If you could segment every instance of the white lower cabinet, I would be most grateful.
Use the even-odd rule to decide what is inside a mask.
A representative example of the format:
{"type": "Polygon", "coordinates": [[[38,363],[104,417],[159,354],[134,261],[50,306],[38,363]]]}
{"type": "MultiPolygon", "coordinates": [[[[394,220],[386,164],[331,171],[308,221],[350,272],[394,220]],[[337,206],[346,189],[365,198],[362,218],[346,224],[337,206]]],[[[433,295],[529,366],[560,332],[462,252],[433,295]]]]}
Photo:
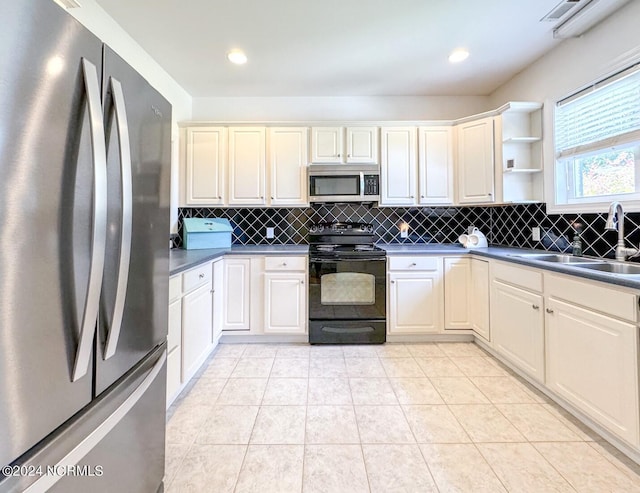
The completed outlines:
{"type": "Polygon", "coordinates": [[[227,335],[241,332],[245,335],[257,336],[263,334],[289,334],[294,335],[307,334],[307,256],[270,256],[253,255],[244,257],[229,256],[224,259],[224,281],[222,307],[222,329],[227,335]]]}
{"type": "Polygon", "coordinates": [[[266,272],[264,280],[264,302],[265,316],[264,333],[283,333],[304,334],[306,330],[306,321],[307,317],[306,308],[306,273],[282,273],[266,272]]]}
{"type": "Polygon", "coordinates": [[[544,330],[543,299],[542,295],[504,283],[497,279],[493,279],[491,289],[491,317],[493,348],[521,369],[540,382],[544,382],[544,330]]]}
{"type": "Polygon", "coordinates": [[[222,329],[226,331],[250,330],[251,326],[250,308],[251,300],[251,259],[247,258],[239,258],[229,257],[224,259],[224,282],[223,305],[223,318],[222,329]]]}
{"type": "Polygon", "coordinates": [[[546,322],[547,338],[547,386],[584,412],[608,430],[636,447],[640,446],[639,430],[638,379],[638,330],[635,324],[622,321],[570,303],[550,298],[547,304],[546,322]]]}
{"type": "Polygon", "coordinates": [[[445,330],[458,329],[470,329],[472,326],[471,315],[471,299],[472,295],[471,286],[471,259],[468,257],[460,257],[458,258],[444,258],[444,326],[445,330]]]}
{"type": "Polygon", "coordinates": [[[443,270],[441,257],[413,257],[400,256],[389,258],[388,289],[389,308],[388,321],[388,334],[425,334],[441,332],[443,325],[443,270]]]}
{"type": "Polygon", "coordinates": [[[185,381],[190,379],[209,353],[212,348],[212,286],[210,280],[209,282],[183,297],[183,321],[182,354],[182,380],[185,381]]]}
{"type": "MultiPolygon", "coordinates": [[[[180,388],[181,380],[181,345],[182,323],[182,299],[179,297],[169,304],[167,347],[167,387],[166,391],[167,397],[167,403],[173,401],[180,388]]],[[[178,275],[178,281],[180,280],[178,275]]]]}
{"type": "Polygon", "coordinates": [[[221,298],[223,294],[222,279],[222,258],[213,262],[205,262],[183,273],[171,276],[169,282],[169,293],[167,351],[167,408],[172,402],[197,371],[217,344],[221,325],[221,298]]]}
{"type": "Polygon", "coordinates": [[[224,287],[224,262],[222,258],[218,260],[214,261],[212,266],[213,272],[212,307],[213,311],[212,318],[212,341],[215,346],[218,342],[222,333],[223,321],[223,307],[224,301],[223,297],[224,287]]]}
{"type": "Polygon", "coordinates": [[[489,262],[485,260],[481,260],[473,257],[470,262],[471,272],[471,276],[470,283],[471,287],[470,302],[470,309],[471,323],[473,331],[487,341],[491,341],[490,332],[490,313],[489,262]]]}

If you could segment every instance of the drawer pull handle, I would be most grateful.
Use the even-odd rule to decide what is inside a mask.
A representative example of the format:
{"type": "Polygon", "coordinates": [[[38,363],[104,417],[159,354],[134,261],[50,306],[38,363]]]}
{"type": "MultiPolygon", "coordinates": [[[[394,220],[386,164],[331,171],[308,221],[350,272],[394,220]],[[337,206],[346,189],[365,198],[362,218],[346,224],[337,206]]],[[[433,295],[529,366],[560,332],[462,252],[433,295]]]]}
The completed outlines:
{"type": "Polygon", "coordinates": [[[554,310],[547,308],[546,311],[546,313],[551,314],[555,313],[554,312],[554,310]]]}
{"type": "Polygon", "coordinates": [[[411,262],[411,265],[409,266],[414,267],[417,265],[414,261],[412,264],[411,262]]]}
{"type": "Polygon", "coordinates": [[[199,274],[199,278],[202,279],[205,277],[204,273],[200,273],[202,274],[199,274]]]}
{"type": "Polygon", "coordinates": [[[215,293],[215,289],[213,289],[211,290],[210,291],[211,294],[215,293]]]}
{"type": "Polygon", "coordinates": [[[534,310],[538,310],[539,309],[539,305],[533,304],[532,307],[534,310]]]}
{"type": "Polygon", "coordinates": [[[286,267],[288,265],[286,264],[288,263],[284,262],[283,261],[282,266],[286,267]]]}
{"type": "Polygon", "coordinates": [[[390,283],[393,284],[395,283],[395,280],[391,280],[390,283]]]}
{"type": "Polygon", "coordinates": [[[304,284],[304,280],[301,280],[301,284],[304,284]]]}

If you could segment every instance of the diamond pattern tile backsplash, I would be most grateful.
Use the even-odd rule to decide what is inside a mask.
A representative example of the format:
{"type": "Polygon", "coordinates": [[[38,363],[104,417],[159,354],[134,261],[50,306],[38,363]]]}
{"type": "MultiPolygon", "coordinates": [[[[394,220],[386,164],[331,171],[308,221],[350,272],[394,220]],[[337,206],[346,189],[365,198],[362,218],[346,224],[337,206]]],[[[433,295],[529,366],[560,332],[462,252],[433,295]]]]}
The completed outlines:
{"type": "MultiPolygon", "coordinates": [[[[489,244],[561,251],[570,251],[574,233],[574,225],[582,230],[583,255],[606,257],[613,257],[618,233],[605,230],[606,214],[581,214],[547,215],[545,204],[525,204],[491,207],[375,208],[359,205],[318,206],[310,208],[180,208],[178,234],[174,242],[178,246],[182,246],[182,219],[193,217],[220,217],[229,219],[234,229],[233,244],[307,244],[308,225],[316,222],[353,221],[372,223],[375,229],[376,241],[382,243],[455,243],[460,234],[465,233],[469,226],[475,226],[487,236],[489,244]],[[409,235],[407,239],[400,238],[399,226],[402,222],[409,224],[409,235]],[[530,236],[533,225],[541,228],[541,241],[533,241],[530,236]],[[266,239],[266,227],[275,227],[275,239],[266,239]]],[[[637,247],[640,240],[640,212],[625,215],[625,235],[628,245],[637,247]]]]}

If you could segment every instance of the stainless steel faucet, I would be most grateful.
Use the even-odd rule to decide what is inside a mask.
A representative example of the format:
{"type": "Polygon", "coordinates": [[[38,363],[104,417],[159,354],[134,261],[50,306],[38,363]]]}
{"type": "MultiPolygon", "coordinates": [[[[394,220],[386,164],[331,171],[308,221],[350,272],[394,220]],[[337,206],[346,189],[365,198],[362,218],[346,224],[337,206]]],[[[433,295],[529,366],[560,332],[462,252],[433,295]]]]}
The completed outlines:
{"type": "Polygon", "coordinates": [[[605,229],[609,231],[614,230],[618,230],[618,240],[615,251],[615,259],[619,261],[625,261],[628,256],[635,256],[640,252],[634,248],[629,248],[625,246],[624,233],[624,212],[621,203],[617,202],[612,202],[610,205],[607,219],[605,229]]]}

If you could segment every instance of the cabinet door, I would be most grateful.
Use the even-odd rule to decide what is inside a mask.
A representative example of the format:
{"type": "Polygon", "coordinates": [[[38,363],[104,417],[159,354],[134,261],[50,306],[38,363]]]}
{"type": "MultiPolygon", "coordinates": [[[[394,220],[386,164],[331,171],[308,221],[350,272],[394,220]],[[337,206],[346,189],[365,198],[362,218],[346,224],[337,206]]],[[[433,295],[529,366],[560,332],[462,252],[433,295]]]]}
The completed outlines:
{"type": "Polygon", "coordinates": [[[251,260],[247,258],[233,259],[235,258],[224,258],[223,316],[223,330],[250,330],[250,270],[251,260]]]}
{"type": "Polygon", "coordinates": [[[170,352],[174,349],[180,346],[182,335],[182,300],[181,298],[169,304],[168,330],[167,341],[167,352],[170,352]]]}
{"type": "Polygon", "coordinates": [[[185,200],[187,205],[222,205],[225,201],[225,193],[224,178],[226,163],[226,153],[227,133],[224,127],[194,127],[186,129],[185,160],[186,195],[185,200]]]}
{"type": "Polygon", "coordinates": [[[238,127],[229,129],[229,205],[265,205],[265,174],[266,164],[265,127],[238,127]]]}
{"type": "Polygon", "coordinates": [[[212,263],[213,275],[212,280],[213,284],[212,303],[213,308],[212,321],[212,342],[215,346],[217,344],[222,332],[223,322],[223,311],[224,271],[224,261],[221,259],[212,263]]]}
{"type": "Polygon", "coordinates": [[[347,150],[346,163],[361,163],[378,164],[378,127],[349,127],[346,129],[347,137],[347,150]]]}
{"type": "Polygon", "coordinates": [[[286,205],[291,206],[308,204],[307,177],[308,149],[308,129],[304,127],[287,127],[283,128],[269,128],[269,160],[270,182],[270,205],[286,205]]]}
{"type": "Polygon", "coordinates": [[[178,347],[168,353],[167,360],[167,373],[166,396],[166,408],[168,409],[175,399],[181,386],[181,349],[178,347]]]}
{"type": "Polygon", "coordinates": [[[632,324],[623,322],[574,305],[550,298],[547,305],[548,311],[546,315],[547,339],[547,385],[556,392],[610,431],[636,447],[639,445],[638,418],[638,348],[637,328],[632,324]]]}
{"type": "Polygon", "coordinates": [[[182,381],[188,381],[199,367],[208,354],[212,347],[211,339],[212,327],[212,299],[211,294],[212,288],[211,281],[183,297],[182,328],[182,381]]]}
{"type": "Polygon", "coordinates": [[[313,127],[311,140],[312,146],[312,163],[339,163],[343,162],[343,127],[313,127]]]}
{"type": "Polygon", "coordinates": [[[381,147],[382,151],[381,162],[381,205],[411,205],[416,203],[416,192],[417,152],[416,141],[417,131],[415,127],[395,127],[393,128],[383,128],[381,132],[381,147]]]}
{"type": "Polygon", "coordinates": [[[491,308],[492,332],[494,348],[521,369],[540,382],[544,382],[544,332],[543,301],[542,296],[534,293],[505,284],[497,280],[493,280],[491,296],[491,308]]]}
{"type": "Polygon", "coordinates": [[[471,258],[444,258],[444,303],[445,329],[471,329],[471,278],[471,258]]]}
{"type": "Polygon", "coordinates": [[[471,297],[470,306],[471,324],[474,332],[488,341],[490,341],[490,328],[489,307],[490,303],[489,290],[489,262],[473,258],[471,260],[471,297]]]}
{"type": "Polygon", "coordinates": [[[264,333],[287,333],[304,334],[306,330],[306,286],[304,273],[265,273],[264,297],[265,322],[264,333]]]}
{"type": "Polygon", "coordinates": [[[441,269],[436,272],[390,273],[388,290],[389,296],[389,319],[388,330],[389,334],[408,334],[435,333],[440,331],[443,324],[441,318],[442,294],[441,269]]]}
{"type": "Polygon", "coordinates": [[[419,144],[419,204],[452,204],[454,200],[453,169],[453,127],[420,127],[418,136],[419,144]]]}
{"type": "Polygon", "coordinates": [[[462,124],[457,127],[458,143],[458,163],[459,203],[486,203],[494,201],[494,122],[492,117],[462,124]]]}

